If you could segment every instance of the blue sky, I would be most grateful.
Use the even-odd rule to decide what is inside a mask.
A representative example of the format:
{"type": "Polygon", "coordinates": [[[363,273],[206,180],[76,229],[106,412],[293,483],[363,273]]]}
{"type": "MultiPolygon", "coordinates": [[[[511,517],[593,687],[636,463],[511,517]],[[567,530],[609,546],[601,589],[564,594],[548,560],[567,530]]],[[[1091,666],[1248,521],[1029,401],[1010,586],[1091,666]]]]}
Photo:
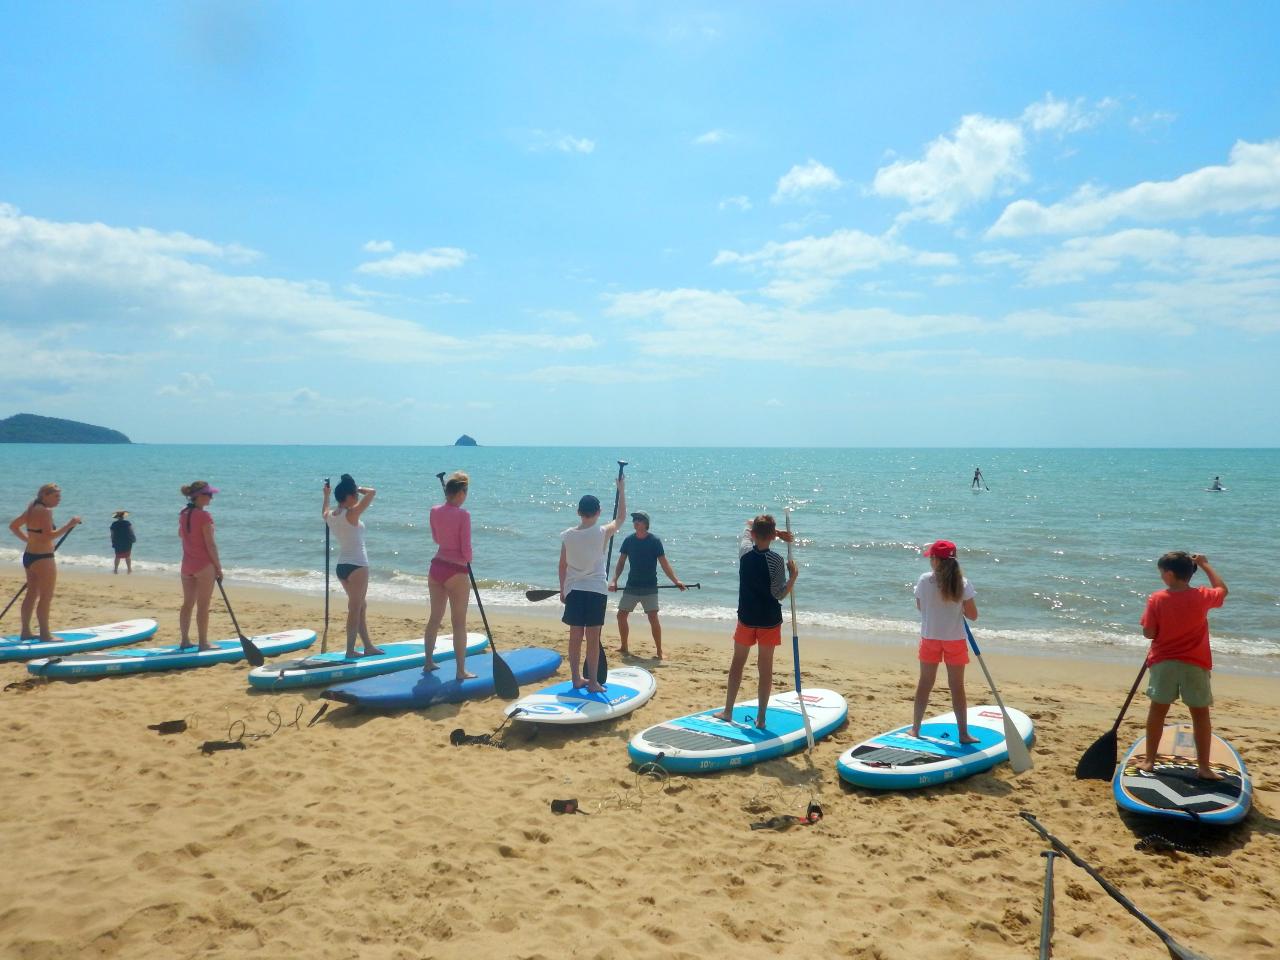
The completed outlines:
{"type": "Polygon", "coordinates": [[[35,4],[0,2],[0,350],[7,359],[0,413],[33,412],[111,425],[142,441],[442,443],[465,431],[487,444],[1275,446],[1280,440],[1275,381],[1280,339],[1280,9],[1273,4],[911,4],[618,3],[338,5],[321,3],[35,4]]]}

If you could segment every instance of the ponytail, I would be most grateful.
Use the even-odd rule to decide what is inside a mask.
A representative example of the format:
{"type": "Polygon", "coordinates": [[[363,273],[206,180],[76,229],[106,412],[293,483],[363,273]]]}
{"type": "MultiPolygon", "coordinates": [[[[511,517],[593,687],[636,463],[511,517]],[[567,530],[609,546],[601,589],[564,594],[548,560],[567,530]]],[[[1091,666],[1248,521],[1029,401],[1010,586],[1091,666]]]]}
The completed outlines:
{"type": "Polygon", "coordinates": [[[950,558],[935,557],[935,583],[943,599],[951,602],[960,603],[963,599],[963,586],[964,580],[962,571],[958,562],[954,557],[950,558]]]}

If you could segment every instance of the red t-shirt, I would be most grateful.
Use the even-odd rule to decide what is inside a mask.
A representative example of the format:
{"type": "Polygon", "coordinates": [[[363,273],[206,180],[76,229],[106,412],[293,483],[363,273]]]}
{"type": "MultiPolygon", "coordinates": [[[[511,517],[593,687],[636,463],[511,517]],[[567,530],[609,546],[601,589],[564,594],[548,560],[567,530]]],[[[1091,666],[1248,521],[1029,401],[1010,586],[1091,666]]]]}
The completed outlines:
{"type": "Polygon", "coordinates": [[[1212,671],[1212,661],[1207,616],[1208,610],[1222,606],[1226,595],[1224,588],[1196,587],[1178,591],[1162,590],[1151,594],[1140,623],[1155,634],[1147,661],[1149,666],[1167,660],[1180,660],[1212,671]]]}
{"type": "Polygon", "coordinates": [[[203,529],[215,525],[212,516],[203,509],[198,508],[183,512],[179,516],[179,534],[183,549],[183,556],[180,574],[190,576],[196,574],[212,563],[212,557],[205,542],[203,529]],[[188,517],[190,522],[188,531],[188,517]]]}

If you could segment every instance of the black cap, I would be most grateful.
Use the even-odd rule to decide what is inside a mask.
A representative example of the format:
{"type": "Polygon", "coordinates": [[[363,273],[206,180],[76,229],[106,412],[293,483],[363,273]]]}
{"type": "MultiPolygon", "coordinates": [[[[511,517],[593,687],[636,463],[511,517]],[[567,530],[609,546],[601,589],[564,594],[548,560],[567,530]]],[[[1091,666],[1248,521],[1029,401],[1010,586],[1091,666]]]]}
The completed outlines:
{"type": "Polygon", "coordinates": [[[584,496],[580,499],[577,512],[581,515],[586,516],[592,516],[600,513],[601,509],[601,505],[599,500],[596,496],[588,494],[584,496]]]}

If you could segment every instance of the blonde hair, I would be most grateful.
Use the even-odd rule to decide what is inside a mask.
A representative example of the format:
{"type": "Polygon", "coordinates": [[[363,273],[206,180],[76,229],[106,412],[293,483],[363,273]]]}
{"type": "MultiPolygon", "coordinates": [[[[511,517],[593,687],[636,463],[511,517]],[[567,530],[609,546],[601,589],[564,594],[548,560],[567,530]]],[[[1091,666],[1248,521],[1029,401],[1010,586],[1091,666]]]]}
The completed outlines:
{"type": "Polygon", "coordinates": [[[468,474],[462,471],[455,471],[445,482],[444,490],[446,497],[452,497],[458,493],[468,489],[469,485],[469,478],[468,474]]]}
{"type": "Polygon", "coordinates": [[[959,603],[963,601],[963,574],[958,561],[954,558],[933,557],[935,576],[935,583],[942,597],[947,601],[959,603]]]}
{"type": "Polygon", "coordinates": [[[57,492],[61,492],[60,486],[56,483],[50,482],[41,486],[38,491],[33,505],[37,503],[43,506],[43,501],[45,496],[50,493],[57,492]]]}

